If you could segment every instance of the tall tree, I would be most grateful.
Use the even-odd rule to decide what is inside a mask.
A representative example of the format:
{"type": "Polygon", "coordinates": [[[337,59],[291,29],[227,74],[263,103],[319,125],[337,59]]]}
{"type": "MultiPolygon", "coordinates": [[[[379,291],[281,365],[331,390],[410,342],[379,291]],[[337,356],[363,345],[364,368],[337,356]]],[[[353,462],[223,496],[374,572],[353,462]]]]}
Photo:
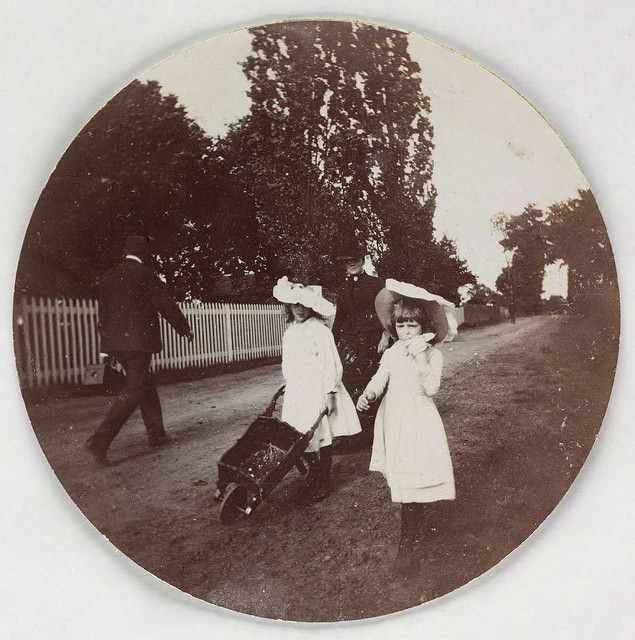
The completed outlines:
{"type": "Polygon", "coordinates": [[[266,25],[252,29],[252,53],[243,65],[250,84],[251,112],[232,127],[226,137],[218,142],[217,171],[227,186],[227,202],[241,201],[250,232],[236,248],[244,270],[252,269],[263,282],[285,273],[334,285],[336,278],[333,259],[341,241],[356,239],[366,244],[380,275],[401,277],[424,285],[438,269],[437,259],[443,255],[456,280],[470,276],[449,242],[434,242],[432,222],[436,192],[432,183],[432,129],[428,117],[431,105],[421,91],[419,68],[409,57],[405,33],[374,26],[345,22],[303,22],[266,25]]]}

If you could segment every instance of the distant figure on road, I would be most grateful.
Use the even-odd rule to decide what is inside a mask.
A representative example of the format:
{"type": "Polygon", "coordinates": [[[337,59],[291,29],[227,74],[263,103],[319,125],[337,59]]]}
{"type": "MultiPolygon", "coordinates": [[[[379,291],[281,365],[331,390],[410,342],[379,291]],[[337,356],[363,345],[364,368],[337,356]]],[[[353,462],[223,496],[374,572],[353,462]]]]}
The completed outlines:
{"type": "Polygon", "coordinates": [[[150,368],[152,354],[162,350],[159,319],[160,313],[180,335],[193,339],[193,334],[186,319],[169,293],[166,286],[146,263],[152,258],[151,239],[146,236],[129,236],[125,241],[125,258],[121,263],[108,271],[101,277],[99,295],[99,326],[101,351],[119,360],[125,371],[126,379],[124,388],[116,398],[106,417],[86,443],[86,448],[100,465],[108,465],[107,452],[110,445],[132,413],[139,406],[150,446],[158,448],[171,440],[165,431],[160,401],[150,368]]]}
{"type": "MultiPolygon", "coordinates": [[[[336,259],[345,266],[346,278],[337,295],[337,307],[333,327],[333,333],[343,365],[343,383],[355,402],[376,370],[382,353],[389,345],[390,337],[384,330],[375,313],[375,299],[377,294],[383,287],[383,281],[364,272],[365,250],[360,244],[352,243],[341,248],[336,259]]],[[[369,411],[367,415],[361,417],[362,433],[358,436],[338,440],[335,447],[336,453],[350,451],[371,446],[374,411],[369,411]]]]}

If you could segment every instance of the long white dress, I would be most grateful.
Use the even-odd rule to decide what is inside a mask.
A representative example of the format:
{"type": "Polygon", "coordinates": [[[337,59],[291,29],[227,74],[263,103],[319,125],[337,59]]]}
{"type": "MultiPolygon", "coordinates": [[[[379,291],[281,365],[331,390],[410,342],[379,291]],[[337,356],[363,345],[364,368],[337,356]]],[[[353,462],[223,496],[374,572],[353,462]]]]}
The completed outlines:
{"type": "Polygon", "coordinates": [[[286,386],[281,418],[302,433],[310,429],[321,412],[326,408],[326,394],[334,391],[335,409],[330,415],[323,418],[306,450],[310,452],[331,444],[334,437],[352,435],[361,431],[359,419],[354,405],[350,396],[342,384],[342,364],[330,329],[314,316],[301,323],[293,322],[287,329],[283,337],[282,350],[282,370],[286,386]]]}
{"type": "Polygon", "coordinates": [[[431,398],[439,389],[443,360],[442,353],[436,348],[429,346],[418,360],[408,354],[404,341],[399,340],[383,354],[378,371],[366,387],[366,392],[372,392],[379,396],[387,388],[376,417],[370,470],[382,472],[391,490],[391,497],[394,502],[428,502],[455,498],[454,474],[446,435],[441,418],[431,398]]]}

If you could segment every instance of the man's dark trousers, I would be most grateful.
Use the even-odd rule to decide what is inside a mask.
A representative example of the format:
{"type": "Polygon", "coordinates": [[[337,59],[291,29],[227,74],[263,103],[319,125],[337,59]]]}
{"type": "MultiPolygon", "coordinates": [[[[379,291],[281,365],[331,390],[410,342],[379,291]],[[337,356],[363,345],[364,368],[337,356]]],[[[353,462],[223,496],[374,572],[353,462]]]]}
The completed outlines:
{"type": "Polygon", "coordinates": [[[166,436],[160,402],[154,379],[149,367],[152,357],[152,353],[137,351],[113,352],[113,354],[124,367],[126,374],[126,382],[124,388],[117,397],[105,418],[91,438],[92,445],[97,449],[105,452],[122,427],[137,407],[140,407],[142,418],[146,428],[148,439],[151,445],[159,442],[166,436]]]}

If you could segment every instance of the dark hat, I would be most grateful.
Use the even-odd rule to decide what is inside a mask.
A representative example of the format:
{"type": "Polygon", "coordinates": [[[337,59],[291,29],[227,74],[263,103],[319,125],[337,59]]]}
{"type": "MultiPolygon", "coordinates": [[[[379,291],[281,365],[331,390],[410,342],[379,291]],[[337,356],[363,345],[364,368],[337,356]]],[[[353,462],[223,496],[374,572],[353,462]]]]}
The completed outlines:
{"type": "Polygon", "coordinates": [[[142,259],[151,257],[154,243],[153,238],[149,236],[136,235],[132,235],[125,238],[124,248],[125,254],[129,254],[134,255],[142,259]]]}
{"type": "Polygon", "coordinates": [[[336,260],[351,260],[349,259],[361,260],[365,258],[367,252],[365,246],[360,242],[356,240],[348,240],[341,243],[337,251],[336,260]]]}

